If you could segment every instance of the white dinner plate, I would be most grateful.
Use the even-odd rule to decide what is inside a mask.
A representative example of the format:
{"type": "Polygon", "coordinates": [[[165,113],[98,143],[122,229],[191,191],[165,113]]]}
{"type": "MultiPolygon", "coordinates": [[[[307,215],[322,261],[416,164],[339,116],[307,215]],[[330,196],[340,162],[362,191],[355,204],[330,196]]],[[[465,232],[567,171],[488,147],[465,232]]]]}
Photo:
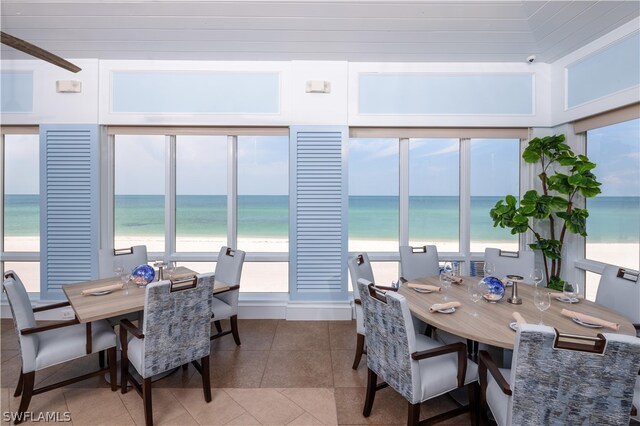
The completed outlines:
{"type": "Polygon", "coordinates": [[[579,319],[572,317],[572,320],[576,323],[583,326],[590,328],[603,328],[603,326],[601,325],[591,323],[583,321],[579,319]]]}
{"type": "Polygon", "coordinates": [[[514,321],[510,323],[509,326],[513,331],[517,331],[518,327],[517,328],[517,323],[518,322],[514,321]]]}
{"type": "Polygon", "coordinates": [[[577,297],[571,298],[564,296],[557,296],[556,299],[557,300],[564,303],[571,303],[571,304],[580,302],[579,301],[579,299],[577,297]]]}
{"type": "Polygon", "coordinates": [[[419,288],[413,288],[413,290],[419,293],[432,293],[433,291],[431,290],[419,288]]]}
{"type": "Polygon", "coordinates": [[[456,311],[456,308],[454,307],[444,309],[436,311],[440,313],[448,314],[452,313],[456,311]]]}
{"type": "Polygon", "coordinates": [[[99,296],[108,294],[112,292],[112,290],[102,290],[104,291],[99,291],[91,292],[88,294],[95,296],[99,296]]]}

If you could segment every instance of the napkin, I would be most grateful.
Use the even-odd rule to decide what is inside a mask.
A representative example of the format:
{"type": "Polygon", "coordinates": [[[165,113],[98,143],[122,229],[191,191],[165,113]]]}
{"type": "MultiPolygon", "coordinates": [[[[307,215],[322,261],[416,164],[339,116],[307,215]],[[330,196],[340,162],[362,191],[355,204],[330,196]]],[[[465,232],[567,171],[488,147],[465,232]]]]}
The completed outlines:
{"type": "Polygon", "coordinates": [[[408,285],[409,288],[414,288],[427,290],[431,291],[440,292],[441,288],[437,286],[426,284],[415,283],[409,282],[408,285]]]}
{"type": "Polygon", "coordinates": [[[450,278],[449,278],[452,283],[457,284],[462,284],[464,280],[460,277],[451,276],[450,278]]]}
{"type": "Polygon", "coordinates": [[[430,312],[435,312],[440,310],[444,310],[450,308],[455,308],[461,306],[461,302],[454,301],[452,302],[437,304],[432,305],[429,309],[430,312]]]}
{"type": "Polygon", "coordinates": [[[526,321],[519,312],[513,312],[512,316],[516,321],[518,325],[524,324],[528,323],[526,321]]]}
{"type": "Polygon", "coordinates": [[[593,324],[601,325],[608,328],[618,331],[620,328],[620,324],[607,321],[600,318],[588,315],[565,309],[562,309],[561,314],[568,317],[577,319],[581,321],[593,324]]]}
{"type": "Polygon", "coordinates": [[[81,291],[82,296],[83,295],[87,295],[93,293],[112,290],[113,291],[117,290],[121,290],[123,288],[124,284],[120,283],[119,284],[115,284],[104,286],[86,289],[81,291]]]}

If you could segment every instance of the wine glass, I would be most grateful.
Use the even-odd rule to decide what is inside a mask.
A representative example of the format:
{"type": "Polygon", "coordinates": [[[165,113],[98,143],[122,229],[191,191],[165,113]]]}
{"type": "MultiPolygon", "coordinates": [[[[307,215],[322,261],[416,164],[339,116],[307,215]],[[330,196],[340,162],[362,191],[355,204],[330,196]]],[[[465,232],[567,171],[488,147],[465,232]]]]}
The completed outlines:
{"type": "Polygon", "coordinates": [[[482,284],[474,282],[470,280],[467,288],[469,296],[471,300],[474,304],[474,310],[471,315],[474,317],[478,317],[478,313],[476,309],[476,303],[481,300],[484,293],[484,290],[482,284]]]}
{"type": "Polygon", "coordinates": [[[175,276],[177,267],[176,262],[172,261],[168,261],[166,265],[165,270],[166,275],[166,279],[172,280],[175,276]]]}
{"type": "Polygon", "coordinates": [[[543,326],[543,314],[550,306],[550,292],[546,291],[540,289],[535,291],[534,296],[534,303],[537,308],[541,312],[540,316],[540,320],[539,324],[543,326]]]}
{"type": "Polygon", "coordinates": [[[114,263],[114,275],[119,279],[122,284],[123,282],[123,289],[125,290],[124,294],[128,294],[127,281],[128,283],[128,274],[125,273],[125,269],[121,263],[114,263]]]}
{"type": "Polygon", "coordinates": [[[494,267],[493,263],[489,262],[484,262],[484,268],[483,266],[484,272],[484,276],[487,277],[492,276],[495,270],[494,267]]]}
{"type": "Polygon", "coordinates": [[[540,283],[541,283],[543,279],[543,275],[542,270],[541,268],[532,268],[530,272],[529,277],[536,287],[538,287],[540,283]]]}
{"type": "Polygon", "coordinates": [[[448,290],[451,286],[451,281],[450,276],[447,272],[445,268],[440,274],[440,277],[439,277],[441,285],[444,290],[443,300],[446,301],[448,300],[448,290]]]}
{"type": "Polygon", "coordinates": [[[579,293],[579,287],[578,283],[572,283],[565,281],[564,285],[563,286],[563,293],[568,303],[572,303],[577,302],[577,297],[579,293]]]}

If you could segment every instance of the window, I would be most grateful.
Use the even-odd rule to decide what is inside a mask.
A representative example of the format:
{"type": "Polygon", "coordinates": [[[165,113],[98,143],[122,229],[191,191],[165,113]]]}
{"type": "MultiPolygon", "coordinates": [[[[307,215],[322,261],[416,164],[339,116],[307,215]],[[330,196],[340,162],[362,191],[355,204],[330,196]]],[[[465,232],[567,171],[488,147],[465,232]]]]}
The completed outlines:
{"type": "Polygon", "coordinates": [[[4,157],[3,172],[4,184],[3,201],[4,211],[2,212],[4,221],[2,248],[3,253],[18,252],[12,255],[12,262],[3,262],[2,268],[4,270],[14,270],[20,277],[28,292],[40,292],[40,264],[36,261],[39,257],[40,243],[39,151],[39,134],[4,134],[3,139],[4,157]]]}
{"type": "Polygon", "coordinates": [[[639,270],[640,264],[640,118],[620,123],[598,128],[587,131],[587,154],[590,160],[596,164],[594,173],[602,184],[600,194],[586,201],[589,214],[587,222],[586,258],[589,259],[639,270]]]}
{"type": "Polygon", "coordinates": [[[135,245],[146,245],[148,251],[164,252],[165,237],[164,203],[165,183],[165,136],[117,135],[115,139],[115,174],[114,189],[115,193],[114,206],[114,248],[123,248],[135,245]]]}
{"type": "Polygon", "coordinates": [[[513,251],[518,251],[518,235],[511,235],[509,230],[498,227],[494,228],[489,213],[498,200],[503,199],[508,193],[519,199],[519,181],[520,143],[519,139],[470,139],[471,149],[471,205],[470,218],[471,252],[484,252],[485,248],[492,247],[513,251]]]}
{"type": "Polygon", "coordinates": [[[413,246],[420,246],[428,244],[435,244],[440,252],[456,252],[460,251],[459,238],[459,208],[460,204],[459,191],[459,139],[411,139],[409,146],[409,244],[413,246]]]}

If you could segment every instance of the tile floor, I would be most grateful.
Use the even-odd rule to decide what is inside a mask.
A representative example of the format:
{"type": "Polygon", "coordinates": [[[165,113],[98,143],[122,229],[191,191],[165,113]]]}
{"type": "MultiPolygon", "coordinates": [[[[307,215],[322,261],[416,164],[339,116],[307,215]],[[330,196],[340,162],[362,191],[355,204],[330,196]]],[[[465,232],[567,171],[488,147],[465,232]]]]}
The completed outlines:
{"type": "MultiPolygon", "coordinates": [[[[239,320],[242,345],[237,348],[230,334],[212,343],[211,365],[212,403],[204,402],[200,376],[191,365],[187,371],[181,370],[153,384],[154,423],[160,425],[395,425],[406,424],[407,405],[405,400],[390,388],[378,392],[371,417],[363,418],[362,411],[366,382],[366,356],[357,371],[351,369],[355,344],[355,321],[341,321],[239,320]]],[[[28,409],[36,415],[42,412],[70,413],[72,425],[125,425],[144,424],[142,400],[133,389],[126,394],[111,392],[103,378],[94,378],[73,385],[34,396],[28,409]]],[[[0,412],[16,410],[20,399],[13,396],[21,364],[12,320],[2,319],[1,324],[0,412]]],[[[97,367],[97,356],[91,356],[36,373],[36,386],[46,385],[97,367]]],[[[422,413],[425,417],[453,408],[455,403],[447,395],[423,404],[422,413]]],[[[468,413],[443,423],[458,425],[470,425],[468,413]]],[[[3,414],[2,425],[8,424],[3,414]]]]}

